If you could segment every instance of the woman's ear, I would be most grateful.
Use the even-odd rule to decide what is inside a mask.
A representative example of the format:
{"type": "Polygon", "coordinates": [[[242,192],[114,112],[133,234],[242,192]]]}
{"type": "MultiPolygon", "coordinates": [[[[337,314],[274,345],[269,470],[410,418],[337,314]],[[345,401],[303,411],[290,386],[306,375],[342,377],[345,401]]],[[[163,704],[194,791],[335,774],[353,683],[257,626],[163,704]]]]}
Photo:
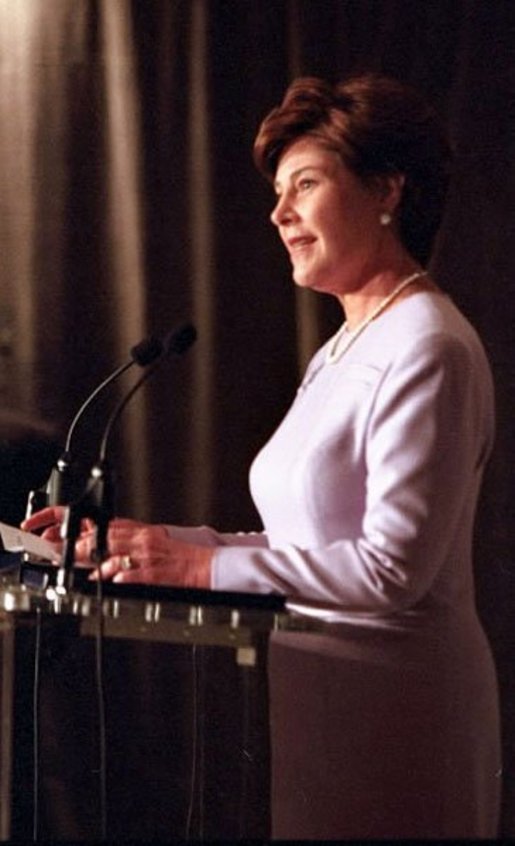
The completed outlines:
{"type": "Polygon", "coordinates": [[[377,185],[378,195],[381,201],[382,208],[383,212],[389,213],[390,215],[394,215],[401,201],[405,180],[405,175],[401,173],[391,173],[393,174],[379,176],[377,180],[377,185]]]}

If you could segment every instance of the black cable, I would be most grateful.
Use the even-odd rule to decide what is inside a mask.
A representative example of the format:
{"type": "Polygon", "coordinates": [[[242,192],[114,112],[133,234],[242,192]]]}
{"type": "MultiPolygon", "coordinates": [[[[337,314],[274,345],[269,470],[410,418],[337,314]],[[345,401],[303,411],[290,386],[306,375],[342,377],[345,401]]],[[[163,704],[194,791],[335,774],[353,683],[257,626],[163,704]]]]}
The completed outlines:
{"type": "Polygon", "coordinates": [[[240,756],[240,781],[238,822],[240,839],[245,837],[245,832],[247,821],[249,798],[249,784],[253,760],[253,756],[251,748],[251,668],[243,665],[240,670],[242,679],[243,696],[242,715],[242,730],[240,756]]]}
{"type": "Polygon", "coordinates": [[[104,626],[102,582],[99,565],[97,569],[97,586],[96,594],[97,604],[97,624],[95,632],[95,659],[99,741],[98,742],[99,766],[99,795],[101,840],[107,840],[107,741],[104,673],[104,626]]]}
{"type": "Polygon", "coordinates": [[[195,798],[197,774],[197,754],[198,714],[198,689],[197,666],[197,647],[194,643],[191,648],[192,666],[192,730],[193,734],[192,747],[192,757],[189,801],[186,822],[185,839],[190,842],[191,838],[191,828],[195,802],[195,798]]]}
{"type": "Polygon", "coordinates": [[[198,830],[198,840],[204,840],[205,786],[205,735],[206,709],[205,692],[206,670],[205,662],[206,654],[205,646],[200,646],[199,655],[200,659],[199,666],[199,680],[200,704],[197,721],[199,734],[199,757],[198,800],[199,811],[198,830]]]}
{"type": "Polygon", "coordinates": [[[39,742],[40,738],[39,723],[40,701],[41,661],[41,609],[37,607],[36,614],[34,662],[33,691],[33,806],[33,842],[38,841],[39,819],[39,785],[40,777],[39,742]]]}

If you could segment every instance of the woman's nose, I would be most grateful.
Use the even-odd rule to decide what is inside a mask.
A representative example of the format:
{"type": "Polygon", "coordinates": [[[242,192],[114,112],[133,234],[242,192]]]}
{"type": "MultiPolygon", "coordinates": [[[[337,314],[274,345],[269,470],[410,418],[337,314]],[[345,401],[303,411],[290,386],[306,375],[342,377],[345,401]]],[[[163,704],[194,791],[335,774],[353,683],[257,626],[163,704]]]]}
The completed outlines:
{"type": "Polygon", "coordinates": [[[287,193],[284,193],[279,196],[270,216],[270,219],[273,224],[278,227],[287,223],[293,218],[295,214],[287,193]]]}

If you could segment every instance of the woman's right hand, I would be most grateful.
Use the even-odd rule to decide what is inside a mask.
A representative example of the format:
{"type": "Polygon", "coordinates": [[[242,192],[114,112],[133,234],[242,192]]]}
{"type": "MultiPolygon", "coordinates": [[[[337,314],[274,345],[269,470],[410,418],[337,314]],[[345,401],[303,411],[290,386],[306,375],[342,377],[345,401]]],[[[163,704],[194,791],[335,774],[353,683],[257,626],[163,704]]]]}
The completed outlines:
{"type": "MultiPolygon", "coordinates": [[[[66,516],[66,506],[57,505],[43,508],[24,520],[21,524],[20,528],[24,531],[30,532],[42,530],[40,533],[42,538],[56,545],[60,550],[63,540],[61,534],[61,528],[66,516]]],[[[80,540],[84,540],[92,536],[94,531],[94,523],[89,519],[83,519],[81,526],[80,540]]],[[[77,561],[81,560],[81,563],[90,563],[89,558],[81,558],[77,557],[77,561]]]]}
{"type": "Polygon", "coordinates": [[[65,506],[56,505],[43,508],[24,520],[21,524],[21,530],[31,532],[43,529],[41,535],[44,539],[55,543],[61,540],[60,530],[65,516],[65,506]]]}

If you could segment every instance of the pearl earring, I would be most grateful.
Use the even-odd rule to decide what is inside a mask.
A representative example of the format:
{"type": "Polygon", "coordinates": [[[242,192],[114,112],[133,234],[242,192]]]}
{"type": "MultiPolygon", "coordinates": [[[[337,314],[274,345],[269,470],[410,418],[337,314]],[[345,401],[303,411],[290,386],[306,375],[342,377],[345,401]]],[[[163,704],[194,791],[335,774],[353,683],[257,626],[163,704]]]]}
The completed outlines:
{"type": "Polygon", "coordinates": [[[382,212],[379,219],[382,226],[387,226],[391,224],[392,218],[391,214],[387,212],[382,212]]]}

